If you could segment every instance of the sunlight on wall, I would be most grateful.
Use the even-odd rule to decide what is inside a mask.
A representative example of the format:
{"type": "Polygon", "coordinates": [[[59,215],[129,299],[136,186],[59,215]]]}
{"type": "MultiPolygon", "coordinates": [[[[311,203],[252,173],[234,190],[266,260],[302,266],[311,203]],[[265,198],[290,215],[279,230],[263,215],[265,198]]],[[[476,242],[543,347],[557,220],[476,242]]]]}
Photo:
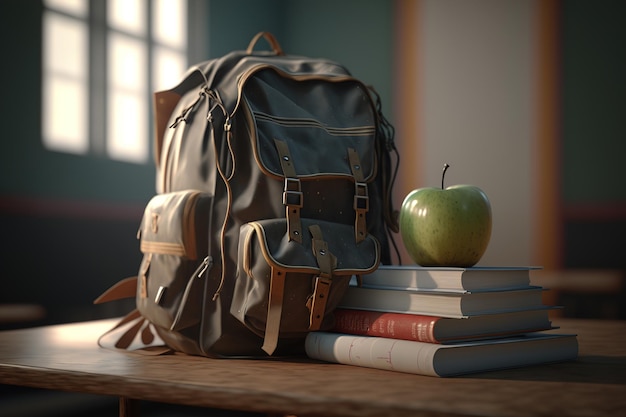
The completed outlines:
{"type": "Polygon", "coordinates": [[[187,11],[185,2],[177,0],[153,0],[154,9],[153,20],[154,35],[156,41],[173,47],[182,48],[186,48],[187,41],[186,30],[186,15],[187,11]]]}
{"type": "Polygon", "coordinates": [[[107,11],[107,21],[114,28],[137,35],[141,35],[145,34],[147,29],[146,16],[146,12],[141,0],[109,0],[107,11]]]}
{"type": "Polygon", "coordinates": [[[109,96],[107,112],[107,136],[106,147],[108,155],[114,159],[141,162],[147,159],[148,151],[147,131],[148,115],[149,108],[146,98],[146,90],[147,86],[145,82],[147,47],[145,43],[130,37],[116,33],[110,33],[108,47],[108,76],[109,96]]]}
{"type": "Polygon", "coordinates": [[[44,145],[50,149],[81,154],[86,153],[89,147],[88,132],[88,98],[87,94],[88,82],[87,77],[88,35],[86,26],[80,22],[58,15],[46,13],[43,22],[44,77],[43,82],[43,137],[44,145]]]}
{"type": "Polygon", "coordinates": [[[153,51],[153,92],[171,88],[176,84],[186,69],[186,56],[179,51],[186,51],[187,47],[186,17],[187,13],[186,2],[175,0],[153,0],[154,10],[152,24],[154,37],[157,42],[165,46],[156,46],[153,51]]]}
{"type": "Polygon", "coordinates": [[[45,0],[43,39],[43,86],[42,133],[44,146],[51,150],[78,154],[103,153],[113,159],[135,163],[146,163],[150,154],[149,138],[150,128],[151,92],[174,87],[187,69],[186,0],[108,0],[100,10],[87,0],[45,0]],[[88,24],[95,21],[102,22],[104,26],[88,24]],[[89,57],[100,56],[96,61],[89,62],[89,57]],[[101,86],[106,86],[103,94],[101,86]]]}

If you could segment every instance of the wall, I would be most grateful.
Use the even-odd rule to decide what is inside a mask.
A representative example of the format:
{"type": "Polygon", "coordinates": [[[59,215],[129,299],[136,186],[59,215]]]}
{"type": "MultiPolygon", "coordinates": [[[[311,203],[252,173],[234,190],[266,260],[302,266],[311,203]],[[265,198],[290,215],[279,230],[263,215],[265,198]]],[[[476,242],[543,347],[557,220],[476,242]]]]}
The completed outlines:
{"type": "MultiPolygon", "coordinates": [[[[376,88],[380,95],[386,113],[391,114],[392,99],[391,95],[392,83],[393,50],[391,46],[393,33],[393,2],[382,0],[321,0],[313,2],[305,0],[265,0],[259,1],[241,0],[221,1],[210,0],[208,4],[209,45],[207,57],[218,57],[232,50],[246,48],[251,38],[259,31],[270,31],[276,36],[285,53],[313,57],[322,57],[337,61],[345,66],[357,77],[376,88]]],[[[268,48],[267,43],[259,42],[258,49],[268,48]]]]}
{"type": "Polygon", "coordinates": [[[47,310],[46,320],[51,322],[90,318],[103,314],[113,314],[109,307],[95,308],[90,303],[99,293],[116,280],[136,273],[139,256],[135,233],[145,203],[154,189],[154,167],[113,162],[97,157],[81,157],[48,151],[43,148],[41,138],[41,1],[22,1],[9,0],[0,3],[0,36],[3,52],[7,58],[0,71],[4,80],[2,96],[2,115],[6,122],[0,142],[0,224],[3,246],[0,263],[3,286],[0,296],[0,303],[22,302],[42,304],[47,310]]]}
{"type": "Polygon", "coordinates": [[[575,0],[563,2],[562,27],[563,46],[562,55],[562,129],[562,182],[564,237],[564,263],[573,267],[584,268],[613,268],[626,269],[626,190],[623,158],[626,153],[626,128],[624,122],[626,111],[626,83],[623,78],[626,73],[626,49],[624,45],[626,30],[623,18],[626,14],[626,2],[608,0],[597,2],[575,0]]]}
{"type": "Polygon", "coordinates": [[[531,246],[534,239],[532,227],[532,213],[534,202],[532,167],[536,164],[531,151],[533,142],[534,124],[532,108],[534,100],[531,73],[535,65],[532,47],[533,33],[531,1],[482,1],[458,2],[451,0],[422,1],[417,23],[421,26],[419,56],[422,81],[419,93],[421,151],[420,180],[415,186],[439,186],[444,162],[451,165],[446,176],[446,184],[475,184],[482,188],[490,198],[493,212],[492,241],[480,263],[490,265],[510,265],[531,264],[531,246]]]}
{"type": "Polygon", "coordinates": [[[418,187],[439,185],[443,162],[451,163],[446,184],[472,183],[486,190],[494,210],[494,228],[491,243],[480,264],[528,264],[544,266],[546,273],[562,277],[553,283],[560,289],[555,303],[565,305],[564,314],[585,317],[626,317],[626,239],[626,204],[622,158],[626,151],[623,118],[626,107],[623,75],[626,68],[625,28],[622,22],[626,3],[618,1],[552,0],[474,0],[463,2],[450,0],[397,0],[396,57],[394,96],[400,147],[404,159],[397,198],[418,187]],[[575,285],[571,283],[572,273],[583,279],[575,285]]]}
{"type": "Polygon", "coordinates": [[[626,30],[621,22],[626,3],[617,1],[593,1],[477,0],[462,2],[451,0],[397,1],[401,26],[396,43],[400,49],[397,58],[395,96],[397,112],[403,112],[398,124],[405,163],[398,198],[413,188],[439,185],[443,162],[451,163],[446,184],[471,183],[483,187],[491,199],[494,212],[494,229],[491,243],[481,264],[535,264],[556,268],[625,268],[623,253],[626,211],[621,158],[626,152],[623,126],[626,54],[623,45],[626,30]],[[410,85],[406,80],[413,75],[415,79],[410,85]]]}
{"type": "MultiPolygon", "coordinates": [[[[120,314],[127,311],[129,303],[94,307],[91,302],[106,288],[122,278],[136,274],[140,259],[136,233],[145,204],[155,191],[153,164],[140,165],[117,162],[98,157],[81,157],[44,150],[41,141],[41,21],[42,5],[40,0],[2,0],[0,4],[0,40],[5,59],[0,71],[4,81],[1,102],[4,124],[3,137],[0,141],[0,227],[4,249],[0,253],[0,270],[3,286],[0,296],[0,303],[35,303],[43,305],[47,312],[45,320],[34,324],[74,321],[120,314]]],[[[276,0],[245,1],[241,0],[191,0],[189,25],[191,62],[218,57],[232,50],[245,49],[254,34],[262,30],[269,30],[277,36],[285,51],[292,54],[329,57],[344,64],[365,80],[378,88],[387,106],[391,103],[391,62],[390,53],[392,14],[392,3],[382,0],[362,2],[355,0],[338,2],[325,0],[317,2],[276,0]]],[[[258,48],[267,48],[266,44],[260,43],[258,48]]]]}

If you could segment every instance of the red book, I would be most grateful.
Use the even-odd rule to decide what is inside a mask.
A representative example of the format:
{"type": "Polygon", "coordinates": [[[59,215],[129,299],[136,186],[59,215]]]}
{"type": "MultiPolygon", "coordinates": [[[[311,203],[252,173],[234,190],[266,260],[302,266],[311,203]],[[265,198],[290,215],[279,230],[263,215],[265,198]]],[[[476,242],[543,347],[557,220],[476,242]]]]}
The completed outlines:
{"type": "Polygon", "coordinates": [[[544,330],[553,329],[548,314],[549,309],[545,308],[507,313],[476,316],[461,319],[389,312],[382,312],[340,308],[335,310],[335,325],[332,331],[338,333],[389,338],[434,343],[454,342],[465,340],[493,338],[544,330]]]}

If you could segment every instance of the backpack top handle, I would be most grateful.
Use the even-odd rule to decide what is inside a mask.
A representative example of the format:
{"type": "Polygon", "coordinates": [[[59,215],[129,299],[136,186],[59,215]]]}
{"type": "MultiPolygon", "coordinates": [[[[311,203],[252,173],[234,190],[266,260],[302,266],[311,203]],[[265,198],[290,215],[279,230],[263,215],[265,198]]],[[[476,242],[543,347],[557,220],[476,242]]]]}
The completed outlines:
{"type": "Polygon", "coordinates": [[[246,51],[248,54],[252,54],[256,44],[260,39],[262,37],[268,42],[272,49],[275,54],[280,56],[285,55],[280,45],[275,37],[271,32],[261,31],[254,36],[250,42],[246,51]]]}

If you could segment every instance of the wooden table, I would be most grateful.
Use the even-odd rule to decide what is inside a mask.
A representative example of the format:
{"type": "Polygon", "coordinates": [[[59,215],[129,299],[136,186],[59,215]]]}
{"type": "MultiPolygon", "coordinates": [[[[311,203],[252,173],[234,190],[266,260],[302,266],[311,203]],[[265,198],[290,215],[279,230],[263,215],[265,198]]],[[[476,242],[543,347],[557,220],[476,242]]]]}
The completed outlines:
{"type": "Polygon", "coordinates": [[[98,348],[96,338],[115,322],[108,320],[0,332],[0,383],[58,390],[117,396],[121,398],[120,414],[133,414],[136,399],[206,407],[281,414],[339,416],[524,416],[539,415],[584,416],[626,415],[626,322],[559,319],[560,332],[577,333],[580,349],[578,361],[545,365],[452,378],[436,378],[342,365],[315,362],[304,358],[295,360],[216,360],[179,354],[153,357],[98,348]]]}

